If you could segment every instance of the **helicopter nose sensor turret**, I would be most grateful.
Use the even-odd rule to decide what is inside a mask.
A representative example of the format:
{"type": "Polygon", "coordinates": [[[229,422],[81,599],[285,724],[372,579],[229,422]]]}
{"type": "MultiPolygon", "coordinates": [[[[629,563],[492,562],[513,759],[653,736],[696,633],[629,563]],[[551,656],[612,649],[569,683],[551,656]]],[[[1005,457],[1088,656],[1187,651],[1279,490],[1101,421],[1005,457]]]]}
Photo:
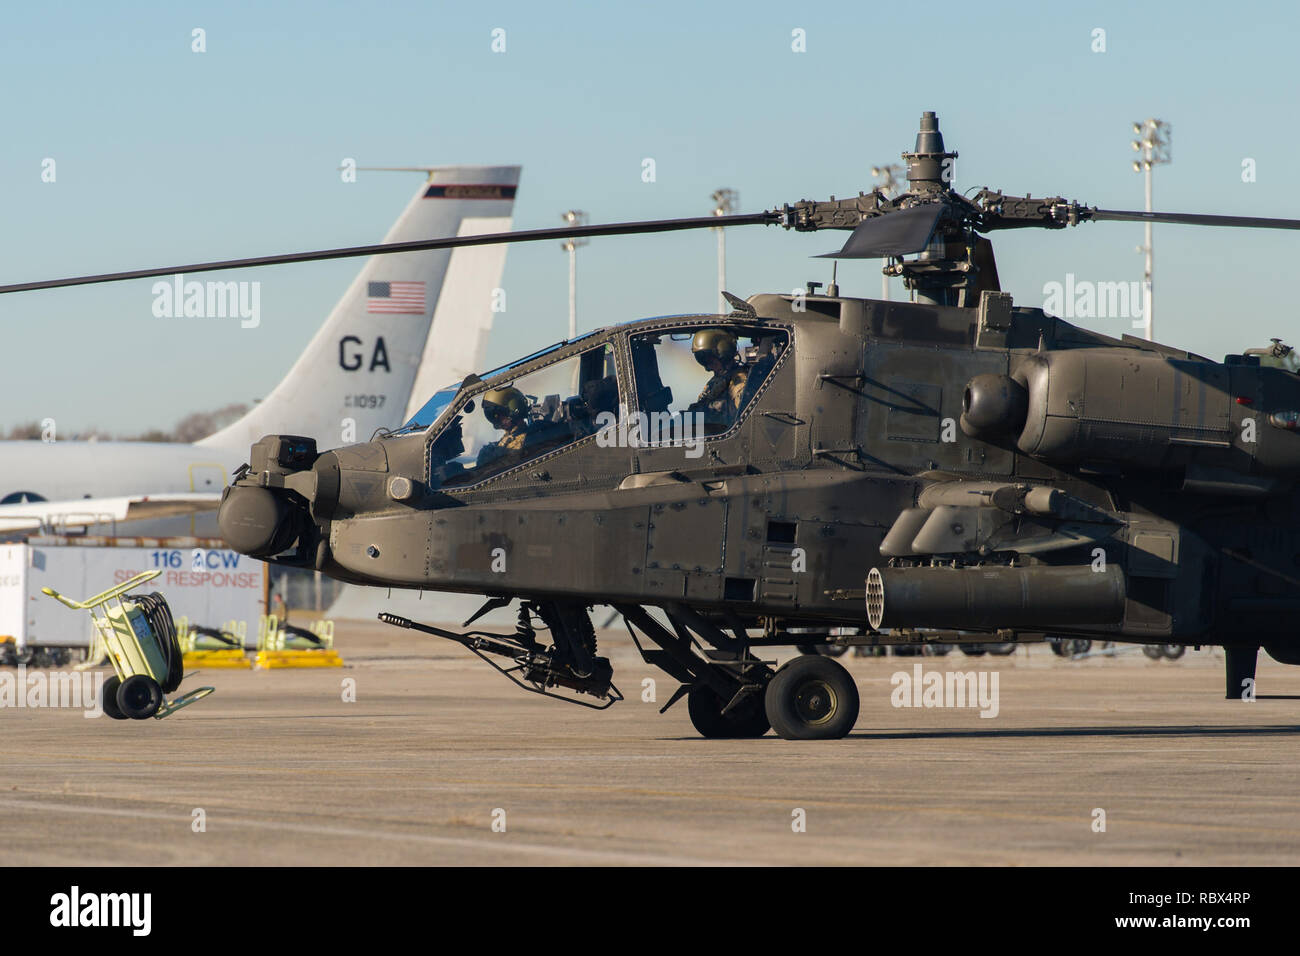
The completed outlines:
{"type": "Polygon", "coordinates": [[[322,470],[316,467],[329,457],[318,454],[314,439],[298,436],[266,436],[252,447],[249,466],[236,474],[231,485],[224,490],[217,521],[223,538],[234,550],[259,558],[269,558],[288,550],[297,540],[300,550],[306,554],[316,529],[313,517],[317,510],[316,501],[322,485],[322,470]]]}
{"type": "Polygon", "coordinates": [[[267,488],[235,486],[226,490],[218,515],[220,532],[226,543],[237,552],[260,558],[270,557],[288,549],[297,537],[302,524],[300,511],[294,507],[286,495],[276,493],[267,488]]]}

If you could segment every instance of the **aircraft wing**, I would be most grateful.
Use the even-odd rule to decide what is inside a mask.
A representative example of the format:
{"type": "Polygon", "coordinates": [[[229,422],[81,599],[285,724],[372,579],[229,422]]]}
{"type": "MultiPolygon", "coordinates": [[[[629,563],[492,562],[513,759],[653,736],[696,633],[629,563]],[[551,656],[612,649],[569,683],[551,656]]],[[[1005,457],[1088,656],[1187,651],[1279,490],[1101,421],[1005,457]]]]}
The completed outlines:
{"type": "Polygon", "coordinates": [[[53,501],[25,502],[0,506],[0,532],[61,530],[66,528],[186,515],[216,510],[220,506],[221,492],[202,493],[191,492],[53,501]]]}

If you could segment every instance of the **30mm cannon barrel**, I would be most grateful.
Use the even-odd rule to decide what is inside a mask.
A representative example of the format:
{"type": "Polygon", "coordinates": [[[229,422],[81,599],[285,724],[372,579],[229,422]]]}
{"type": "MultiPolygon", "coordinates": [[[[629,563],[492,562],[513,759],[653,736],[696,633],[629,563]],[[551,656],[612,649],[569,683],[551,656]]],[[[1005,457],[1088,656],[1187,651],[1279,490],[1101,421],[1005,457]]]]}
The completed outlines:
{"type": "Polygon", "coordinates": [[[1059,567],[976,567],[972,568],[908,567],[871,569],[866,581],[866,599],[869,622],[873,628],[920,627],[984,628],[1113,625],[1122,619],[1126,594],[1124,574],[1114,565],[1099,571],[1087,565],[1059,567]]]}

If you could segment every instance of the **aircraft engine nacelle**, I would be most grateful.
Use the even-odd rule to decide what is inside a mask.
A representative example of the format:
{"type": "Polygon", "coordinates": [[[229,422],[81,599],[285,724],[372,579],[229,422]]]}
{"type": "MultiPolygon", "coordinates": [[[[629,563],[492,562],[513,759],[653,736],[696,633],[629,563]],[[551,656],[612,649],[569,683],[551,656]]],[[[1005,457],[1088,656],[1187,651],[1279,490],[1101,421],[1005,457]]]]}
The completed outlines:
{"type": "MultiPolygon", "coordinates": [[[[237,474],[233,483],[224,490],[218,516],[218,527],[227,545],[241,553],[264,559],[277,555],[311,535],[318,488],[321,483],[320,467],[330,456],[319,455],[314,439],[300,436],[266,436],[252,446],[247,473],[237,474]]],[[[337,477],[332,486],[337,496],[337,477]]]]}
{"type": "Polygon", "coordinates": [[[925,627],[969,629],[1017,627],[1103,626],[1119,624],[1125,612],[1126,582],[1122,569],[1112,565],[1099,572],[1085,565],[1020,567],[990,566],[960,568],[942,567],[888,567],[871,569],[866,581],[866,602],[871,628],[925,627]]]}
{"type": "Polygon", "coordinates": [[[962,429],[972,437],[1015,446],[1019,451],[1052,464],[1164,470],[1185,469],[1187,489],[1230,493],[1260,493],[1272,490],[1271,479],[1300,476],[1300,377],[1281,369],[1171,357],[1154,351],[1118,348],[1081,348],[1037,353],[1016,364],[1009,376],[984,374],[970,379],[963,397],[962,429]]]}

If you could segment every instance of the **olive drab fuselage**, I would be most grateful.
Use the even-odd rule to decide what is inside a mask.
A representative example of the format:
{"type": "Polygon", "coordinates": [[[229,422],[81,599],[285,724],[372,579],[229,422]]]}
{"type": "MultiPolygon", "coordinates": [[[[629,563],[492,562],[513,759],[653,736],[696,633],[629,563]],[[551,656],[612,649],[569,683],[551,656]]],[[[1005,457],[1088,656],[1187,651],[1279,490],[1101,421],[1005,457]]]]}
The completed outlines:
{"type": "Polygon", "coordinates": [[[736,627],[777,620],[787,626],[1026,628],[1054,634],[1113,635],[1139,640],[1291,646],[1300,572],[1300,520],[1292,487],[1300,466],[1300,377],[1243,355],[1223,364],[1150,343],[1111,339],[986,292],[975,308],[819,296],[759,295],[749,300],[753,313],[644,320],[601,330],[481,382],[473,377],[429,428],[326,452],[304,469],[256,459],[243,483],[282,488],[305,509],[296,560],[347,581],[381,586],[618,605],[685,606],[736,627]],[[600,346],[612,353],[621,417],[637,412],[649,387],[634,367],[633,344],[706,328],[774,332],[765,370],[734,422],[702,439],[702,448],[675,441],[604,441],[597,428],[480,481],[449,485],[438,477],[440,435],[478,395],[600,346]]]}

